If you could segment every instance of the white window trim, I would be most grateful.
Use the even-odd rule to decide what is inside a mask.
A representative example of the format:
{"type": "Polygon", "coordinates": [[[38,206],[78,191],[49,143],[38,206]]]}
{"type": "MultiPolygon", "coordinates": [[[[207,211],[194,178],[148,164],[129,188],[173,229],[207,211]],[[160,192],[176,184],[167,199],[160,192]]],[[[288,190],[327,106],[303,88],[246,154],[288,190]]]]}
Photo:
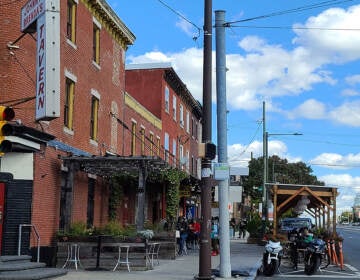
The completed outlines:
{"type": "Polygon", "coordinates": [[[101,95],[100,94],[97,90],[92,88],[90,93],[92,93],[90,94],[99,100],[101,99],[101,95]]]}
{"type": "Polygon", "coordinates": [[[94,17],[93,18],[93,23],[101,30],[102,27],[100,22],[94,17]]]}
{"type": "Polygon", "coordinates": [[[65,77],[69,78],[71,80],[75,83],[77,82],[77,78],[76,75],[75,75],[68,70],[66,68],[64,72],[65,77]]]}

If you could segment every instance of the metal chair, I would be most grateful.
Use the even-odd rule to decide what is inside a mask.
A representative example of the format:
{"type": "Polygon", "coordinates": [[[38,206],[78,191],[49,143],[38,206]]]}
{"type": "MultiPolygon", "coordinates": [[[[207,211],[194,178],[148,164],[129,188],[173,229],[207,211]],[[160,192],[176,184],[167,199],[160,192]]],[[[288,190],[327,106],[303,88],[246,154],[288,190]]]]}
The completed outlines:
{"type": "Polygon", "coordinates": [[[67,251],[67,258],[62,268],[64,268],[66,267],[68,263],[74,263],[76,271],[78,269],[78,265],[82,267],[83,267],[80,261],[79,255],[80,247],[78,244],[68,244],[67,251]]]}
{"type": "Polygon", "coordinates": [[[125,264],[127,265],[127,269],[129,273],[130,271],[129,253],[130,246],[126,246],[122,245],[118,247],[118,259],[116,264],[113,270],[114,271],[117,269],[118,265],[125,264]]]}
{"type": "Polygon", "coordinates": [[[151,260],[151,267],[153,267],[154,263],[154,259],[156,259],[158,266],[159,264],[159,259],[158,257],[161,244],[159,243],[152,243],[150,249],[149,253],[149,257],[151,260]]]}

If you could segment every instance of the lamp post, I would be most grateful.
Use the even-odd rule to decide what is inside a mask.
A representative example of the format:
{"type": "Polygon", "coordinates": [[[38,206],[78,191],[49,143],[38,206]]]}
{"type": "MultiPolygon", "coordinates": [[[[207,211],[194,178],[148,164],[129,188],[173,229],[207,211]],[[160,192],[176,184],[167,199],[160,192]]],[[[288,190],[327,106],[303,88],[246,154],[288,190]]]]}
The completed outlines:
{"type": "MultiPolygon", "coordinates": [[[[301,133],[268,133],[268,132],[264,130],[264,134],[263,138],[265,143],[263,145],[263,150],[264,169],[264,173],[263,200],[263,212],[262,210],[263,228],[265,234],[265,226],[266,222],[268,219],[268,208],[267,210],[268,204],[268,192],[266,186],[266,184],[268,181],[268,140],[269,136],[283,136],[288,135],[295,136],[304,135],[301,133]]],[[[265,123],[264,126],[265,128],[265,123]]]]}

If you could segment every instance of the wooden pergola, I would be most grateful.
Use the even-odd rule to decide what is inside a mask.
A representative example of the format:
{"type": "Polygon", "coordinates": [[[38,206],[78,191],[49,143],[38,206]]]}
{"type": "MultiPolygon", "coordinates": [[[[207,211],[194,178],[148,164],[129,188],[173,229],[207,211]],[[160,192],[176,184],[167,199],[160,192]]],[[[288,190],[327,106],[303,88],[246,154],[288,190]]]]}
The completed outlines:
{"type": "Polygon", "coordinates": [[[328,228],[328,230],[332,229],[332,233],[336,234],[336,206],[337,188],[325,186],[307,185],[281,184],[269,183],[265,185],[269,194],[269,198],[273,203],[273,212],[274,234],[277,234],[278,226],[278,219],[283,213],[291,208],[295,208],[299,201],[304,197],[308,199],[307,209],[305,211],[314,218],[316,226],[328,228]]]}

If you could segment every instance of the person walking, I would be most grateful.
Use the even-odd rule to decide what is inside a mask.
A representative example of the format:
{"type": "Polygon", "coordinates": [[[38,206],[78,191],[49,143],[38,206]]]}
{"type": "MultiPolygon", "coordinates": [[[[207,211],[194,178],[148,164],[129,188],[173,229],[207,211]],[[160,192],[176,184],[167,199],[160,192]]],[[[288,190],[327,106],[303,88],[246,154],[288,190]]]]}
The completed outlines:
{"type": "Polygon", "coordinates": [[[240,221],[239,228],[239,238],[245,238],[246,234],[246,230],[247,224],[245,219],[241,219],[240,221]]]}
{"type": "Polygon", "coordinates": [[[179,248],[178,255],[181,255],[186,254],[187,251],[185,245],[186,247],[186,240],[188,236],[188,225],[186,220],[185,217],[182,216],[178,218],[178,220],[176,228],[180,233],[180,236],[178,240],[179,248]]]}

